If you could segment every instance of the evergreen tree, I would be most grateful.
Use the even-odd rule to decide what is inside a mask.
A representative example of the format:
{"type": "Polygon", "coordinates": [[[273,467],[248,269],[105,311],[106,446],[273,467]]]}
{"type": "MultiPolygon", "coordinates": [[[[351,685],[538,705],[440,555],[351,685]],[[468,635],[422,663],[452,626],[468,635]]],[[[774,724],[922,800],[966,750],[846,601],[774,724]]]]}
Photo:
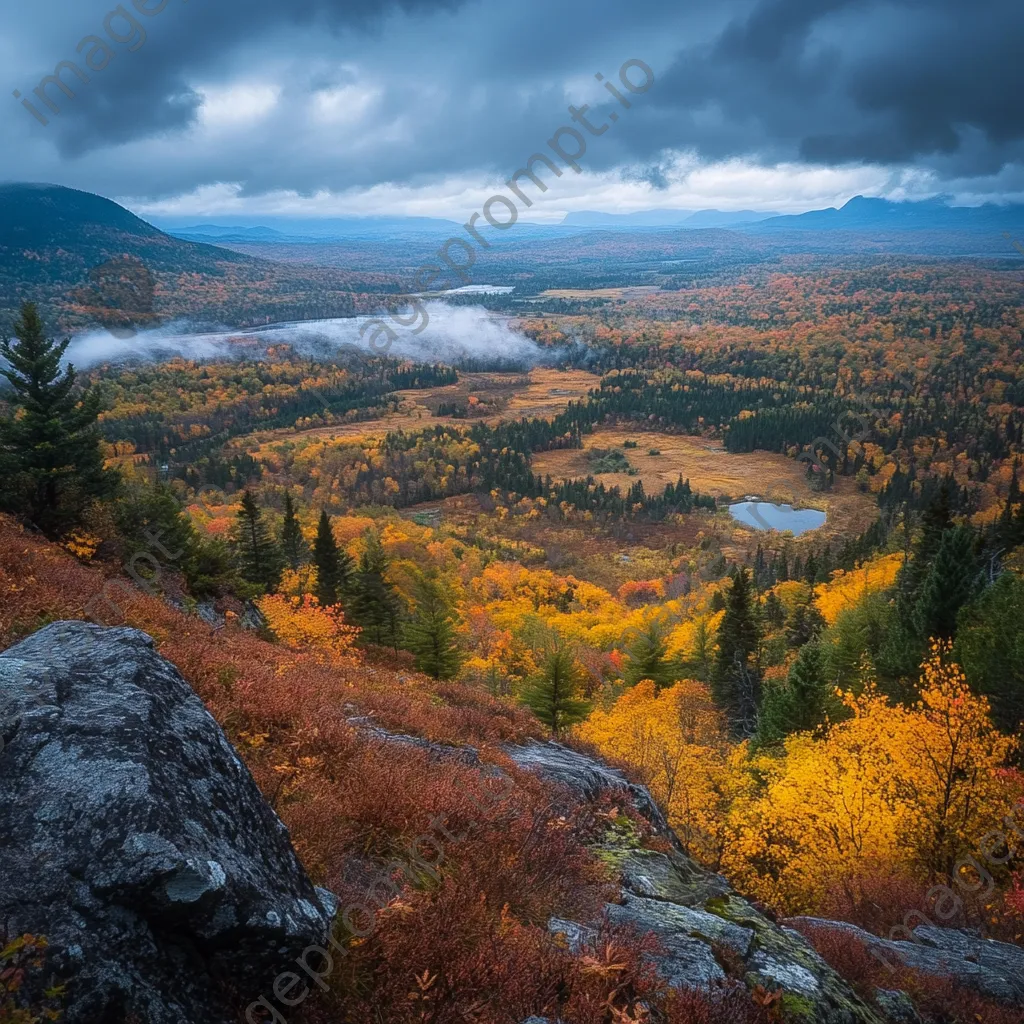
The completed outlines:
{"type": "Polygon", "coordinates": [[[567,728],[582,721],[589,714],[590,705],[579,696],[579,672],[572,653],[567,648],[559,647],[548,653],[540,674],[523,688],[521,699],[548,728],[556,738],[567,728]]]}
{"type": "Polygon", "coordinates": [[[392,583],[386,579],[389,561],[375,531],[368,531],[365,544],[354,579],[351,612],[354,623],[362,627],[365,635],[375,643],[380,644],[387,642],[393,645],[397,643],[397,630],[400,608],[400,601],[392,583]]]}
{"type": "Polygon", "coordinates": [[[898,605],[902,617],[908,619],[912,616],[919,590],[938,551],[944,533],[952,527],[951,502],[951,484],[946,478],[922,514],[921,533],[912,548],[912,553],[897,579],[898,605]]]}
{"type": "Polygon", "coordinates": [[[412,620],[405,626],[405,646],[415,654],[417,669],[437,679],[451,679],[457,674],[461,661],[456,631],[457,617],[452,604],[436,579],[424,576],[417,581],[414,594],[415,608],[412,620]]]}
{"type": "Polygon", "coordinates": [[[818,564],[813,551],[808,556],[804,568],[804,577],[807,583],[813,586],[817,580],[818,574],[818,564]]]}
{"type": "Polygon", "coordinates": [[[330,518],[325,510],[322,509],[314,542],[312,559],[317,571],[316,596],[318,602],[323,608],[338,604],[342,597],[351,594],[353,587],[353,562],[347,551],[339,547],[334,536],[330,518]]]}
{"type": "MultiPolygon", "coordinates": [[[[1018,733],[1024,726],[1024,578],[1013,572],[1004,572],[997,580],[973,601],[962,609],[959,615],[954,656],[963,667],[968,681],[972,688],[990,699],[994,721],[1007,733],[1018,733]]],[[[1024,761],[1024,749],[1017,752],[1019,761],[1024,761]]]]}
{"type": "Polygon", "coordinates": [[[1018,464],[1015,460],[1007,499],[996,528],[996,536],[999,544],[1009,551],[1024,542],[1024,531],[1021,527],[1024,522],[1024,505],[1015,511],[1015,507],[1021,502],[1021,498],[1018,478],[1018,464]]]}
{"type": "Polygon", "coordinates": [[[765,621],[771,629],[778,629],[785,623],[786,617],[785,607],[775,592],[773,591],[769,593],[764,602],[763,612],[765,621]]]}
{"type": "Polygon", "coordinates": [[[61,360],[71,339],[59,343],[46,338],[36,305],[25,302],[15,326],[16,343],[9,339],[0,340],[0,353],[10,366],[0,371],[14,391],[11,401],[20,414],[0,420],[0,471],[4,480],[0,492],[0,507],[25,517],[52,538],[80,522],[84,511],[93,500],[111,495],[117,487],[117,474],[104,469],[96,423],[101,407],[99,394],[95,389],[76,390],[76,374],[72,366],[61,369],[61,360]]]}
{"type": "Polygon", "coordinates": [[[718,632],[718,653],[711,685],[712,693],[718,704],[726,713],[734,729],[745,735],[752,733],[755,726],[760,698],[760,684],[756,668],[752,660],[760,640],[751,595],[751,584],[746,570],[741,568],[735,573],[726,600],[725,614],[718,632]]]}
{"type": "Polygon", "coordinates": [[[787,641],[790,647],[799,648],[815,637],[824,629],[826,622],[824,618],[814,605],[813,600],[813,588],[808,596],[808,600],[795,607],[786,625],[787,641]]]}
{"type": "Polygon", "coordinates": [[[182,568],[197,537],[196,531],[169,487],[160,481],[150,484],[135,480],[125,482],[110,509],[113,522],[119,536],[124,541],[126,561],[136,551],[150,550],[159,561],[169,567],[182,568]]]}
{"type": "Polygon", "coordinates": [[[787,563],[787,555],[785,550],[779,553],[776,566],[774,570],[774,574],[777,581],[784,582],[789,580],[789,567],[787,563]]]}
{"type": "Polygon", "coordinates": [[[284,514],[281,531],[280,540],[281,549],[288,567],[294,571],[298,570],[305,561],[308,555],[308,549],[297,518],[293,501],[290,492],[286,490],[284,496],[284,514]]]}
{"type": "Polygon", "coordinates": [[[759,592],[770,586],[769,569],[762,545],[758,543],[753,566],[753,577],[755,589],[759,592]]]}
{"type": "Polygon", "coordinates": [[[976,551],[974,531],[965,526],[956,526],[944,531],[941,535],[936,553],[920,586],[913,609],[912,621],[919,637],[923,640],[952,637],[955,630],[957,615],[962,606],[966,604],[978,587],[978,559],[976,551]]]}
{"type": "Polygon", "coordinates": [[[817,728],[841,709],[826,678],[826,659],[824,649],[818,641],[813,641],[801,648],[784,684],[766,688],[759,718],[757,736],[757,745],[773,745],[781,742],[792,733],[810,731],[817,728]]]}
{"type": "Polygon", "coordinates": [[[279,584],[284,561],[279,548],[274,540],[259,508],[250,492],[245,490],[237,517],[235,542],[240,564],[240,573],[244,579],[263,588],[267,592],[273,592],[279,584]]]}
{"type": "Polygon", "coordinates": [[[661,624],[656,620],[651,620],[639,632],[627,650],[628,659],[624,673],[624,681],[632,687],[642,680],[651,679],[659,689],[672,683],[675,677],[667,658],[667,645],[661,624]]]}
{"type": "Polygon", "coordinates": [[[229,551],[222,541],[205,537],[197,531],[168,486],[160,481],[152,485],[130,480],[125,483],[110,507],[113,523],[124,544],[123,560],[129,563],[136,552],[148,552],[163,566],[177,570],[183,574],[191,594],[196,597],[219,593],[236,581],[229,551]]]}
{"type": "Polygon", "coordinates": [[[686,662],[686,667],[701,681],[707,683],[710,679],[713,654],[714,638],[708,625],[708,617],[702,616],[696,620],[694,634],[692,652],[686,662]]]}

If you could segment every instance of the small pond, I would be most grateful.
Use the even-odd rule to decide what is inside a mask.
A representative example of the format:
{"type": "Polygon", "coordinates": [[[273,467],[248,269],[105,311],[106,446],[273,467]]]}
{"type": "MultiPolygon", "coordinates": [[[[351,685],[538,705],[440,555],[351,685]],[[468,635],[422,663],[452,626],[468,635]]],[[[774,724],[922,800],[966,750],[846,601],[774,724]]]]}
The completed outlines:
{"type": "Polygon", "coordinates": [[[752,499],[729,505],[729,513],[738,521],[759,530],[789,531],[795,536],[822,526],[826,519],[825,513],[813,508],[794,509],[790,504],[776,504],[752,499]]]}

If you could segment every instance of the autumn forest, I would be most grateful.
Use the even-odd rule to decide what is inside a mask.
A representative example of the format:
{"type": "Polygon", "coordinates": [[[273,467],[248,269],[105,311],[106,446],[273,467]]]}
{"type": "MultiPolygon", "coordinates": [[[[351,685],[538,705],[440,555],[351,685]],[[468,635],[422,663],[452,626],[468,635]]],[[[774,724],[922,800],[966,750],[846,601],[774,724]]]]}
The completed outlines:
{"type": "MultiPolygon", "coordinates": [[[[380,730],[473,749],[510,772],[501,744],[532,735],[600,756],[649,789],[688,854],[775,920],[837,919],[890,939],[925,921],[1020,945],[1024,940],[1024,313],[1021,274],[992,260],[790,256],[611,286],[535,291],[528,306],[493,295],[471,300],[529,341],[532,355],[511,368],[494,352],[459,360],[237,340],[230,358],[102,361],[70,375],[61,370],[58,328],[26,302],[4,346],[7,414],[0,424],[4,514],[0,522],[0,629],[5,647],[55,618],[144,628],[202,696],[288,828],[313,879],[343,894],[360,884],[350,857],[389,857],[434,813],[465,820],[464,766],[394,759],[387,745],[366,745],[336,712],[368,717],[380,730]],[[373,774],[388,781],[378,797],[352,780],[373,774]]],[[[611,881],[591,842],[608,820],[656,850],[632,815],[601,796],[588,808],[548,821],[539,791],[524,783],[525,813],[510,824],[495,811],[457,852],[450,875],[408,883],[366,940],[350,934],[344,978],[304,1020],[517,1021],[541,1011],[568,1022],[809,1020],[762,988],[708,1003],[666,987],[643,967],[642,947],[623,937],[616,962],[576,962],[541,939],[548,917],[599,902],[611,881]]],[[[898,983],[858,947],[797,927],[873,1007],[877,989],[908,990],[928,1024],[1019,1021],[1000,1000],[903,968],[898,983]]]]}

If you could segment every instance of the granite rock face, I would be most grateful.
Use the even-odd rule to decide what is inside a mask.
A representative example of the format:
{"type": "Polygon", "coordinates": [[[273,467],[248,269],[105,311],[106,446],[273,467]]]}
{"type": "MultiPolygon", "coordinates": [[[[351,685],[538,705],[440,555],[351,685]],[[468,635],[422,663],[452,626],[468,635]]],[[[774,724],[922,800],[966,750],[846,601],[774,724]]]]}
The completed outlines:
{"type": "MultiPolygon", "coordinates": [[[[741,979],[751,989],[760,984],[771,991],[782,990],[782,1004],[788,1020],[819,1024],[881,1024],[883,1018],[845,983],[814,951],[800,933],[779,927],[734,893],[724,879],[709,872],[687,856],[647,790],[628,781],[620,772],[561,744],[536,742],[504,749],[521,768],[532,770],[579,798],[594,798],[602,789],[622,792],[672,847],[668,854],[642,848],[612,837],[596,853],[617,871],[623,895],[621,904],[607,904],[604,912],[612,925],[623,925],[657,938],[661,950],[650,958],[656,970],[672,986],[715,990],[740,966],[741,979]]],[[[551,919],[548,930],[563,936],[569,950],[579,952],[596,938],[595,922],[575,922],[551,919]]]]}
{"type": "Polygon", "coordinates": [[[49,942],[48,967],[67,983],[63,1020],[72,1024],[132,1018],[154,1024],[207,1024],[225,1019],[221,996],[256,996],[286,961],[327,936],[333,911],[331,894],[316,890],[299,863],[288,834],[204,705],[174,667],[156,653],[151,637],[130,628],[106,629],[83,622],[58,622],[0,654],[0,917],[10,934],[43,934],[49,942]]]}
{"type": "MultiPolygon", "coordinates": [[[[662,951],[651,959],[657,971],[673,986],[712,989],[726,979],[726,968],[741,962],[745,984],[782,992],[786,1019],[829,1024],[876,1024],[883,1019],[894,1024],[918,1024],[921,1019],[907,993],[879,989],[872,1005],[867,1004],[825,963],[795,926],[844,932],[858,939],[882,961],[953,981],[986,997],[1011,1006],[1024,1007],[1024,947],[984,939],[962,930],[921,925],[913,931],[913,941],[892,941],[874,936],[850,924],[813,918],[796,918],[780,927],[731,890],[726,880],[707,871],[686,855],[674,834],[645,788],[632,784],[618,771],[561,744],[534,742],[505,750],[516,763],[565,788],[566,798],[591,799],[602,790],[621,791],[672,847],[668,855],[631,845],[614,835],[596,852],[618,872],[623,902],[604,907],[608,920],[657,937],[662,951]]],[[[595,923],[551,919],[548,930],[563,935],[570,951],[578,952],[597,938],[595,923]]]]}
{"type": "Polygon", "coordinates": [[[826,931],[837,931],[853,936],[875,954],[882,963],[908,967],[927,975],[950,978],[959,984],[991,999],[1024,1007],[1024,948],[978,937],[966,931],[932,926],[920,926],[912,931],[913,941],[894,941],[877,937],[851,924],[807,917],[794,918],[792,923],[826,931]]]}

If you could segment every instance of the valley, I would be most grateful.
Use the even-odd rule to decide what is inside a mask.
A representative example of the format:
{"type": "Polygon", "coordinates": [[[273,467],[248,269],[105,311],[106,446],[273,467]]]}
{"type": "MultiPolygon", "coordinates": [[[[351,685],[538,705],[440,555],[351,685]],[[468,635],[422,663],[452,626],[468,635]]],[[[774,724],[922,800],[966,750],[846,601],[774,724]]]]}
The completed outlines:
{"type": "MultiPolygon", "coordinates": [[[[0,412],[0,647],[0,682],[23,707],[17,665],[27,663],[71,717],[101,712],[132,765],[162,750],[178,792],[204,810],[204,839],[171,837],[205,863],[238,863],[222,827],[287,863],[273,878],[313,906],[299,944],[332,941],[345,960],[295,1018],[305,1024],[523,1024],[808,1024],[901,1024],[880,992],[898,988],[926,1024],[1016,1024],[1024,998],[1013,981],[1024,912],[1018,831],[1007,824],[1024,799],[1020,738],[1024,714],[1024,282],[1009,262],[862,250],[849,260],[753,227],[729,250],[725,230],[535,235],[494,252],[495,285],[430,296],[428,329],[399,337],[386,353],[357,347],[362,317],[401,305],[406,260],[430,241],[417,227],[407,253],[385,242],[229,241],[260,256],[167,235],[73,196],[58,229],[44,219],[34,248],[85,292],[58,301],[52,280],[25,272],[5,300],[14,317],[0,412]],[[246,817],[287,826],[255,840],[203,797],[188,756],[230,775],[226,743],[244,764],[246,817]],[[959,894],[940,935],[964,954],[900,959],[910,943],[891,939],[919,907],[934,913],[937,886],[959,894]],[[166,692],[191,705],[193,742],[172,751],[135,725],[127,691],[161,721],[166,692]],[[156,251],[151,308],[134,308],[133,268],[156,251]],[[336,289],[343,316],[302,315],[319,282],[336,289]],[[444,834],[443,860],[406,869],[396,857],[444,834]],[[992,882],[982,898],[965,881],[964,856],[992,882]],[[466,797],[506,779],[512,804],[466,797]],[[869,962],[872,948],[900,961],[891,977],[869,962]],[[241,331],[282,308],[296,319],[241,331]],[[82,325],[64,349],[53,325],[82,325]],[[977,970],[978,938],[998,959],[977,970]],[[80,218],[100,218],[75,244],[80,218]]],[[[4,955],[31,979],[23,994],[0,994],[0,1023],[38,1020],[60,1000],[43,982],[44,955],[24,965],[18,948],[4,955]]],[[[202,984],[191,1005],[260,1022],[268,1009],[232,953],[227,965],[250,1001],[202,984]]],[[[223,923],[200,898],[151,940],[176,956],[223,923]]],[[[22,930],[50,931],[60,951],[81,931],[55,896],[22,930]]],[[[25,733],[3,725],[21,785],[37,785],[25,733]]],[[[65,744],[62,716],[17,712],[45,743],[65,744]]],[[[238,925],[268,969],[298,933],[265,939],[238,925]]],[[[89,727],[88,763],[104,759],[105,733],[89,727]]],[[[90,1024],[72,985],[72,1024],[90,1024]]],[[[95,920],[121,919],[96,895],[95,920]]],[[[134,941],[110,954],[134,965],[134,941]]],[[[146,998],[169,999],[159,977],[146,998]]],[[[166,797],[146,791],[145,815],[166,797]]]]}

